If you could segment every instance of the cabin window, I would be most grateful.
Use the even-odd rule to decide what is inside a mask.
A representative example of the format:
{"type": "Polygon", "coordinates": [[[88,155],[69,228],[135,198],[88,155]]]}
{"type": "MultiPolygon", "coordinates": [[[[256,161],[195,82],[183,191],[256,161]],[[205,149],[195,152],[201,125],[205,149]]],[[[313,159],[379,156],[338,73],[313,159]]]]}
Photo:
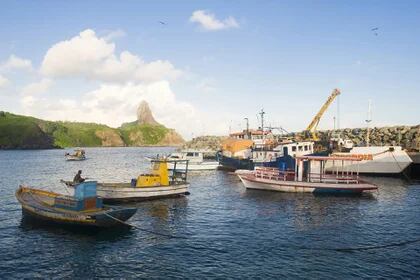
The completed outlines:
{"type": "Polygon", "coordinates": [[[306,151],[308,151],[308,146],[306,144],[304,147],[305,152],[306,151]]]}
{"type": "Polygon", "coordinates": [[[298,151],[302,151],[303,149],[303,147],[302,146],[298,146],[298,151]]]}
{"type": "Polygon", "coordinates": [[[195,153],[195,156],[198,157],[199,157],[199,153],[195,153]]]}
{"type": "Polygon", "coordinates": [[[296,146],[292,146],[292,152],[296,152],[296,146]]]}
{"type": "Polygon", "coordinates": [[[188,151],[187,156],[192,157],[194,156],[194,153],[190,152],[189,153],[188,151]]]}

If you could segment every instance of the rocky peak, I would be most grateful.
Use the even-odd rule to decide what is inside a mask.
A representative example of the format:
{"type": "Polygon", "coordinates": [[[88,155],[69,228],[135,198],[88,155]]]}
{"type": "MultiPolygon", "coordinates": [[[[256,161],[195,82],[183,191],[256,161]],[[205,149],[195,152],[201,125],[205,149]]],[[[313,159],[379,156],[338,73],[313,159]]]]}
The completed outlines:
{"type": "Polygon", "coordinates": [[[146,101],[142,101],[139,105],[138,109],[137,110],[137,120],[138,124],[142,125],[143,124],[155,125],[159,125],[159,124],[154,118],[147,102],[146,101]]]}

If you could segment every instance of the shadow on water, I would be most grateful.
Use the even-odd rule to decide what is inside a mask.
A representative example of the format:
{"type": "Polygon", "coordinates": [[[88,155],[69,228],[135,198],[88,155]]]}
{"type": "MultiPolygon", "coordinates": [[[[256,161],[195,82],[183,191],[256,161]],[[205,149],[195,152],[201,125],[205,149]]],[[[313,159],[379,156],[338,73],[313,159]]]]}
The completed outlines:
{"type": "Polygon", "coordinates": [[[133,234],[133,230],[129,227],[124,227],[102,228],[88,227],[69,225],[49,222],[36,219],[23,215],[19,227],[23,232],[36,231],[41,231],[50,233],[56,235],[74,235],[82,237],[86,237],[91,238],[98,241],[118,241],[126,238],[133,234]]]}

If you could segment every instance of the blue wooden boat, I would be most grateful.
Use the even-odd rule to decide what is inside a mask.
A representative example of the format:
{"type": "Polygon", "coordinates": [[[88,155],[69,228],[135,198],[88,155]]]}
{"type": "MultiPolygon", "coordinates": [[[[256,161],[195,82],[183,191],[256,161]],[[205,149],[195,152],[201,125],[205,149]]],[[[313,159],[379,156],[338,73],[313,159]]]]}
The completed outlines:
{"type": "Polygon", "coordinates": [[[75,186],[74,196],[64,195],[39,189],[32,188],[25,186],[20,186],[16,192],[16,196],[22,207],[22,213],[28,216],[45,222],[49,222],[59,224],[67,224],[77,226],[100,227],[129,226],[126,221],[136,213],[137,208],[111,207],[102,204],[102,199],[97,196],[96,191],[97,181],[88,181],[75,186]]]}

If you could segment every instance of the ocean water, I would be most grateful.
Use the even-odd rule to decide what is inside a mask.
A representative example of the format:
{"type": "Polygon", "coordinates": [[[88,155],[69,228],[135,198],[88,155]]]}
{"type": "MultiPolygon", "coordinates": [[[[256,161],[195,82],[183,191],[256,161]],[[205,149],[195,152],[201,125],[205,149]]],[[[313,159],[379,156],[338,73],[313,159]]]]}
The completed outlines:
{"type": "Polygon", "coordinates": [[[22,219],[21,208],[13,194],[20,183],[67,193],[59,179],[72,179],[78,169],[82,169],[84,176],[103,181],[128,181],[150,167],[144,157],[172,152],[172,148],[87,148],[87,161],[79,162],[65,162],[63,150],[15,151],[0,151],[0,279],[24,278],[85,279],[91,278],[144,279],[358,279],[420,279],[420,185],[411,184],[395,178],[365,178],[381,186],[378,193],[360,197],[341,197],[257,191],[246,191],[235,175],[222,171],[213,171],[189,175],[191,186],[189,196],[130,204],[140,208],[130,221],[137,228],[84,231],[41,226],[22,219]]]}

